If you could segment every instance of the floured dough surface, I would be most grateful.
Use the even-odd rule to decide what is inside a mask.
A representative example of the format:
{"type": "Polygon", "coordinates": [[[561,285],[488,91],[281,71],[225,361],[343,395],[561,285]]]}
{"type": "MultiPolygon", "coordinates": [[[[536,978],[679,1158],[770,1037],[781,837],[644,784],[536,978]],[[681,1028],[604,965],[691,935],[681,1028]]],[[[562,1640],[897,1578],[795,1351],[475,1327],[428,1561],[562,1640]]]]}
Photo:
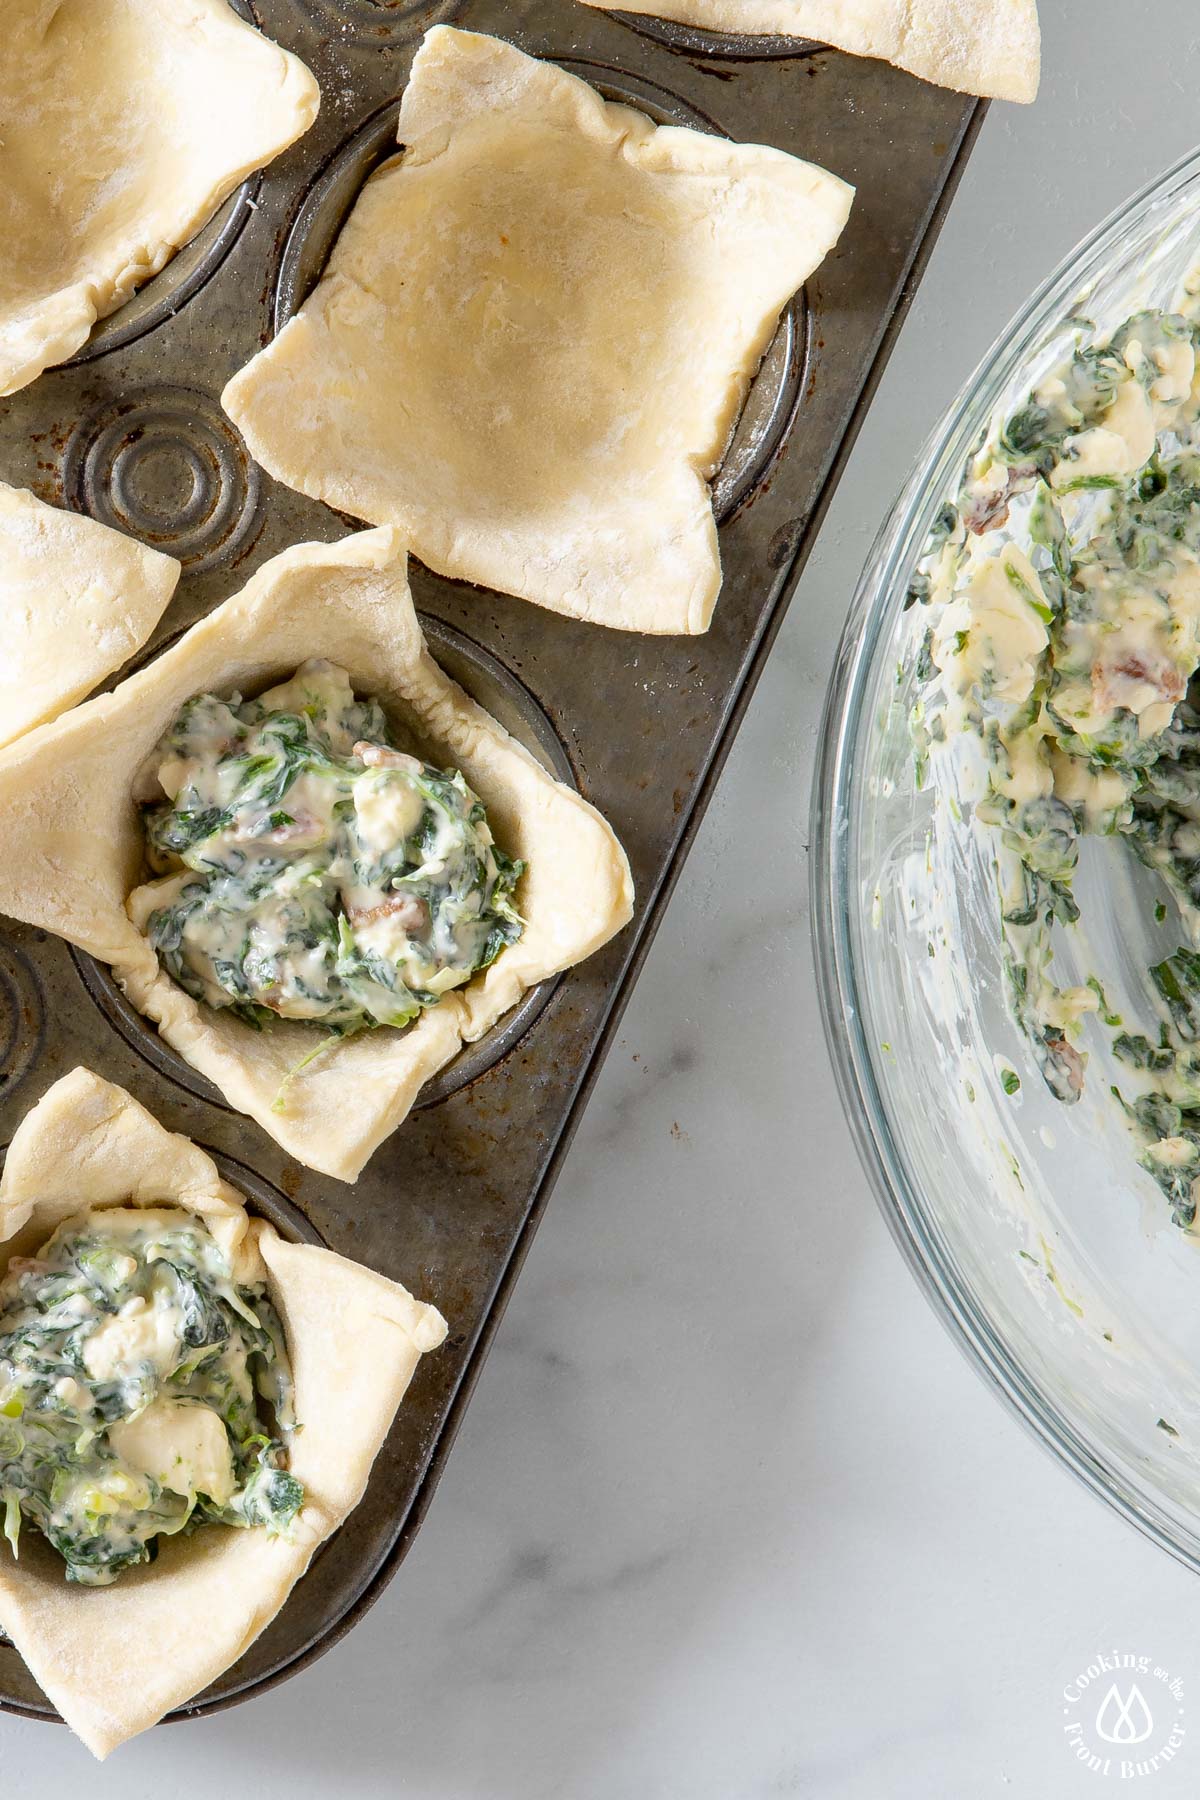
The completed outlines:
{"type": "Polygon", "coordinates": [[[248,584],[142,671],[0,752],[0,911],[56,933],[112,966],[128,997],[173,1048],[300,1161],[344,1180],[353,1180],[377,1145],[403,1121],[423,1083],[454,1056],[463,1042],[478,1039],[535,983],[581,960],[605,943],[632,915],[632,888],[627,860],[609,825],[577,793],[557,781],[437,667],[425,645],[407,584],[405,544],[396,531],[382,528],[327,545],[297,545],[263,566],[248,584]],[[139,773],[183,703],[199,692],[258,694],[314,656],[339,663],[357,691],[382,702],[399,744],[442,768],[458,768],[484,805],[498,844],[528,866],[515,895],[525,923],[524,935],[490,966],[402,1031],[382,1027],[331,1043],[320,1027],[283,1019],[260,1032],[191,998],[166,975],[142,932],[154,894],[134,893],[144,876],[144,838],[133,794],[139,773]],[[297,1065],[318,1048],[323,1054],[297,1074],[297,1065]]]}
{"type": "Polygon", "coordinates": [[[320,1543],[342,1524],[362,1497],[370,1471],[422,1354],[442,1343],[447,1326],[435,1308],[415,1300],[404,1288],[321,1247],[285,1242],[265,1220],[247,1218],[242,1196],[222,1180],[210,1158],[186,1139],[169,1133],[124,1091],[81,1068],[57,1082],[22,1122],[9,1147],[0,1188],[0,1265],[45,1243],[58,1224],[81,1210],[167,1204],[197,1213],[230,1258],[236,1282],[266,1282],[284,1326],[294,1380],[298,1431],[290,1449],[290,1467],[306,1490],[293,1535],[271,1537],[263,1530],[205,1526],[190,1537],[163,1538],[156,1561],[128,1571],[111,1587],[89,1588],[66,1583],[63,1562],[31,1529],[22,1535],[19,1561],[0,1544],[0,1619],[41,1688],[98,1758],[199,1693],[236,1661],[277,1614],[320,1543]]]}
{"type": "Polygon", "coordinates": [[[248,174],[266,164],[311,125],[320,103],[317,84],[302,64],[242,21],[223,0],[5,0],[0,65],[0,395],[13,393],[82,346],[96,321],[115,310],[193,236],[248,174]]]}
{"type": "Polygon", "coordinates": [[[123,663],[146,641],[170,600],[180,576],[179,563],[91,519],[46,505],[28,492],[0,484],[0,746],[73,705],[123,663]]]}
{"type": "Polygon", "coordinates": [[[752,35],[767,34],[813,39],[857,55],[885,60],[934,84],[969,93],[1027,103],[1036,98],[1040,74],[1040,34],[1036,0],[628,0],[621,0],[621,11],[649,14],[717,32],[752,35]]]}
{"type": "Polygon", "coordinates": [[[774,149],[736,144],[689,129],[655,127],[645,116],[606,102],[582,80],[495,39],[439,26],[427,34],[403,98],[398,132],[406,151],[369,181],[340,236],[321,284],[278,338],[230,382],[222,401],[261,464],[290,486],[367,520],[398,525],[428,566],[578,617],[649,632],[703,632],[721,584],[717,537],[707,486],[782,308],[838,239],[853,192],[837,178],[774,149]]]}

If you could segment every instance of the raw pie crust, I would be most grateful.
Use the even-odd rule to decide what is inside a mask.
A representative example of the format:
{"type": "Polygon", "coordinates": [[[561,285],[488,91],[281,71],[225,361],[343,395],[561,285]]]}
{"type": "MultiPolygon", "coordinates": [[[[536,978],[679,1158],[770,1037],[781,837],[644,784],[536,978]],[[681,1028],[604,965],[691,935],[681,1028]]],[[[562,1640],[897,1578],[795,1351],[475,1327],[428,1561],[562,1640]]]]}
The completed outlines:
{"type": "Polygon", "coordinates": [[[94,520],[46,505],[29,492],[0,484],[0,746],[67,709],[116,669],[146,641],[170,600],[181,573],[179,563],[94,520]]]}
{"type": "Polygon", "coordinates": [[[4,0],[0,68],[0,395],[14,393],[84,344],[96,320],[110,314],[199,230],[247,175],[267,163],[312,125],[320,93],[307,68],[238,18],[224,0],[4,0]]]}
{"type": "Polygon", "coordinates": [[[1036,0],[620,0],[621,11],[649,14],[722,33],[754,35],[771,34],[813,39],[856,55],[885,60],[932,83],[953,89],[1018,102],[1034,101],[1040,76],[1040,35],[1036,0]]]}
{"type": "Polygon", "coordinates": [[[581,80],[493,38],[436,26],[418,51],[401,108],[398,134],[406,149],[370,179],[343,229],[321,283],[276,340],[229,382],[222,401],[260,463],[282,482],[358,517],[403,528],[413,552],[432,568],[598,623],[657,633],[705,631],[720,587],[719,551],[708,486],[782,308],[838,239],[853,193],[843,181],[779,151],[653,123],[627,107],[609,104],[581,80]]]}
{"type": "Polygon", "coordinates": [[[423,1083],[469,1041],[481,1037],[533,984],[587,957],[631,917],[632,889],[627,860],[611,829],[591,806],[551,776],[437,666],[425,646],[408,588],[404,542],[396,531],[380,529],[328,544],[297,545],[264,565],[247,585],[140,673],[11,745],[0,757],[0,911],[62,936],[111,966],[132,1004],[157,1024],[162,1037],[299,1162],[352,1182],[378,1144],[402,1122],[423,1083]],[[380,699],[411,748],[439,766],[459,768],[485,805],[499,844],[530,865],[516,893],[526,931],[490,968],[403,1030],[368,1030],[334,1044],[292,1081],[288,1074],[328,1037],[319,1027],[280,1019],[262,1032],[192,999],[166,975],[141,930],[155,899],[132,892],[144,875],[144,838],[132,796],[136,778],[183,702],[201,691],[256,693],[321,656],[346,668],[357,691],[380,699]]]}
{"type": "Polygon", "coordinates": [[[285,1242],[265,1220],[248,1220],[241,1195],[222,1180],[212,1160],[188,1139],[169,1133],[128,1094],[81,1067],[56,1083],[22,1122],[9,1146],[0,1187],[0,1265],[37,1249],[63,1220],[89,1208],[170,1206],[197,1213],[230,1257],[237,1282],[266,1281],[283,1323],[293,1369],[297,1418],[304,1424],[291,1445],[290,1466],[307,1495],[290,1538],[260,1530],[206,1526],[191,1537],[162,1538],[156,1562],[127,1571],[111,1588],[81,1588],[66,1582],[63,1562],[33,1529],[22,1532],[19,1560],[0,1547],[0,1620],[37,1681],[77,1735],[100,1758],[203,1690],[237,1660],[277,1614],[320,1543],[341,1525],[362,1497],[370,1470],[422,1354],[442,1343],[447,1325],[435,1308],[416,1301],[404,1288],[321,1247],[285,1242]]]}

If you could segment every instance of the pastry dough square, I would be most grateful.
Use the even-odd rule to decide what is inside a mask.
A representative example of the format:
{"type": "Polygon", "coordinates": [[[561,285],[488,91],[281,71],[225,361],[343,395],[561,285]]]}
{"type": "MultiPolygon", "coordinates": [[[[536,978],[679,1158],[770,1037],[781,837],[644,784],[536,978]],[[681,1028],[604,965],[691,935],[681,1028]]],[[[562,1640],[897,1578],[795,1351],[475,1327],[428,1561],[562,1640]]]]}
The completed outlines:
{"type": "MultiPolygon", "coordinates": [[[[0,911],[62,936],[110,966],[134,1006],[156,1023],[163,1038],[296,1159],[342,1180],[353,1181],[376,1146],[400,1124],[424,1083],[468,1041],[481,1037],[529,987],[588,956],[627,922],[633,907],[628,862],[610,827],[585,800],[552,777],[436,665],[425,646],[408,587],[404,540],[392,529],[379,529],[329,544],[297,545],[264,565],[249,583],[143,670],[0,752],[0,911]],[[405,745],[440,766],[458,767],[483,802],[501,848],[528,863],[516,895],[526,926],[522,937],[483,972],[402,1031],[379,1027],[331,1044],[304,1072],[288,1079],[304,1057],[330,1040],[318,1026],[280,1019],[260,1032],[191,998],[168,977],[125,905],[144,874],[144,838],[133,795],[136,778],[183,702],[199,692],[254,694],[321,656],[346,668],[357,691],[382,701],[405,745]]],[[[130,906],[148,914],[154,902],[141,895],[130,906]]]]}
{"type": "Polygon", "coordinates": [[[232,379],[222,400],[259,462],[280,481],[357,517],[402,528],[414,553],[433,569],[606,625],[656,633],[705,631],[720,587],[720,557],[708,486],[782,308],[839,238],[853,194],[843,181],[777,150],[653,123],[641,113],[606,102],[581,79],[496,39],[437,25],[418,50],[398,120],[404,152],[371,177],[344,227],[321,283],[275,341],[232,379]]]}
{"type": "Polygon", "coordinates": [[[302,64],[238,18],[224,0],[4,0],[0,99],[0,395],[12,394],[81,347],[97,320],[112,313],[198,231],[247,175],[266,164],[311,126],[320,103],[317,83],[302,64]]]}
{"type": "MultiPolygon", "coordinates": [[[[654,16],[721,33],[809,38],[859,56],[885,60],[929,82],[960,91],[1025,103],[1035,100],[1040,80],[1040,32],[1036,0],[620,0],[620,10],[654,16]]],[[[583,0],[584,4],[600,7],[600,0],[583,0]]]]}
{"type": "Polygon", "coordinates": [[[126,661],[146,641],[172,597],[181,572],[179,563],[94,520],[46,505],[29,492],[0,483],[0,746],[70,707],[126,661]]]}
{"type": "Polygon", "coordinates": [[[0,1267],[43,1244],[62,1221],[86,1209],[173,1206],[198,1214],[229,1257],[236,1282],[265,1282],[284,1325],[294,1379],[296,1418],[302,1425],[290,1447],[290,1469],[305,1486],[305,1500],[290,1536],[269,1536],[265,1530],[205,1526],[192,1536],[161,1539],[156,1562],[127,1570],[111,1587],[89,1588],[67,1583],[63,1562],[32,1528],[22,1533],[19,1558],[0,1545],[0,1620],[43,1691],[98,1758],[200,1693],[237,1660],[277,1614],[317,1550],[355,1508],[421,1355],[443,1342],[447,1326],[435,1307],[417,1302],[403,1287],[322,1247],[286,1242],[265,1219],[248,1219],[242,1195],[223,1181],[212,1159],[186,1138],[167,1132],[130,1094],[79,1067],[56,1083],[24,1119],[8,1148],[0,1190],[0,1267]]]}

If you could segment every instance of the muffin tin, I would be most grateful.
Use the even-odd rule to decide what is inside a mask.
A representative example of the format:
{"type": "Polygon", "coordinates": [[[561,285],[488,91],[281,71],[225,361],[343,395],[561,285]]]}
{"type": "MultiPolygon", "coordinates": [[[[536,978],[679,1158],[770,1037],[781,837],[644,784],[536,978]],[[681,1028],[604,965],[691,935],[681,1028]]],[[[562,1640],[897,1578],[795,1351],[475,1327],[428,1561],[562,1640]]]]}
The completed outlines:
{"type": "MultiPolygon", "coordinates": [[[[423,31],[440,20],[506,37],[655,118],[779,146],[856,183],[859,193],[844,239],[783,318],[714,481],[725,582],[706,637],[646,638],[583,624],[412,567],[413,591],[437,659],[559,777],[574,784],[613,823],[629,854],[638,893],[633,923],[586,963],[536,990],[426,1089],[420,1105],[351,1187],[299,1167],[169,1050],[99,966],[61,941],[11,923],[0,932],[0,1142],[53,1081],[80,1062],[132,1091],[167,1125],[194,1138],[275,1223],[373,1266],[438,1305],[451,1325],[446,1345],[422,1362],[353,1520],[327,1544],[276,1621],[186,1714],[217,1710],[287,1676],[335,1642],[382,1590],[416,1532],[567,1146],[985,108],[982,103],[925,85],[891,68],[792,41],[720,38],[638,16],[607,15],[567,1],[235,0],[238,10],[306,61],[322,83],[322,114],[306,137],[233,195],[201,235],[96,333],[77,357],[0,406],[0,474],[52,502],[83,510],[181,559],[185,575],[151,646],[159,649],[291,543],[339,538],[358,524],[275,483],[256,467],[216,399],[224,385],[305,298],[367,174],[394,151],[395,107],[423,31]]],[[[55,1717],[15,1652],[0,1639],[0,1707],[32,1716],[55,1717]]]]}

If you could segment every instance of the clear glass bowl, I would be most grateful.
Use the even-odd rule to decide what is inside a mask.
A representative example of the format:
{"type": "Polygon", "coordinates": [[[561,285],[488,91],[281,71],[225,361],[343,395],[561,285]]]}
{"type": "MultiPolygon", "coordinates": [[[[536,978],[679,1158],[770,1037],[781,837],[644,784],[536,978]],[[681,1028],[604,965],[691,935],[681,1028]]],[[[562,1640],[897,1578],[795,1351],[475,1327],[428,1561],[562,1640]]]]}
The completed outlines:
{"type": "MultiPolygon", "coordinates": [[[[955,492],[996,411],[1007,412],[1072,345],[1083,317],[1109,329],[1142,305],[1169,305],[1185,274],[1200,262],[1200,155],[1193,155],[1123,207],[1066,261],[1004,333],[936,432],[878,539],[854,599],[830,684],[814,800],[813,898],[820,991],[827,1033],[851,1127],[889,1225],[935,1310],[1002,1397],[1073,1472],[1164,1548],[1200,1571],[1200,1235],[1178,1231],[1153,1180],[1142,1172],[1107,1085],[1117,1077],[1102,1024],[1091,1025],[1087,1092],[1079,1105],[1064,1108],[1047,1092],[1009,1015],[1002,984],[998,916],[986,843],[916,786],[909,722],[922,608],[905,609],[906,590],[938,507],[955,492]],[[1017,1071],[1021,1090],[1006,1094],[1000,1072],[1017,1071]]],[[[1135,1029],[1154,1028],[1148,965],[1182,941],[1173,907],[1165,924],[1154,922],[1155,888],[1112,840],[1086,844],[1078,885],[1084,929],[1060,932],[1055,974],[1063,981],[1102,975],[1108,999],[1135,1029]]]]}

